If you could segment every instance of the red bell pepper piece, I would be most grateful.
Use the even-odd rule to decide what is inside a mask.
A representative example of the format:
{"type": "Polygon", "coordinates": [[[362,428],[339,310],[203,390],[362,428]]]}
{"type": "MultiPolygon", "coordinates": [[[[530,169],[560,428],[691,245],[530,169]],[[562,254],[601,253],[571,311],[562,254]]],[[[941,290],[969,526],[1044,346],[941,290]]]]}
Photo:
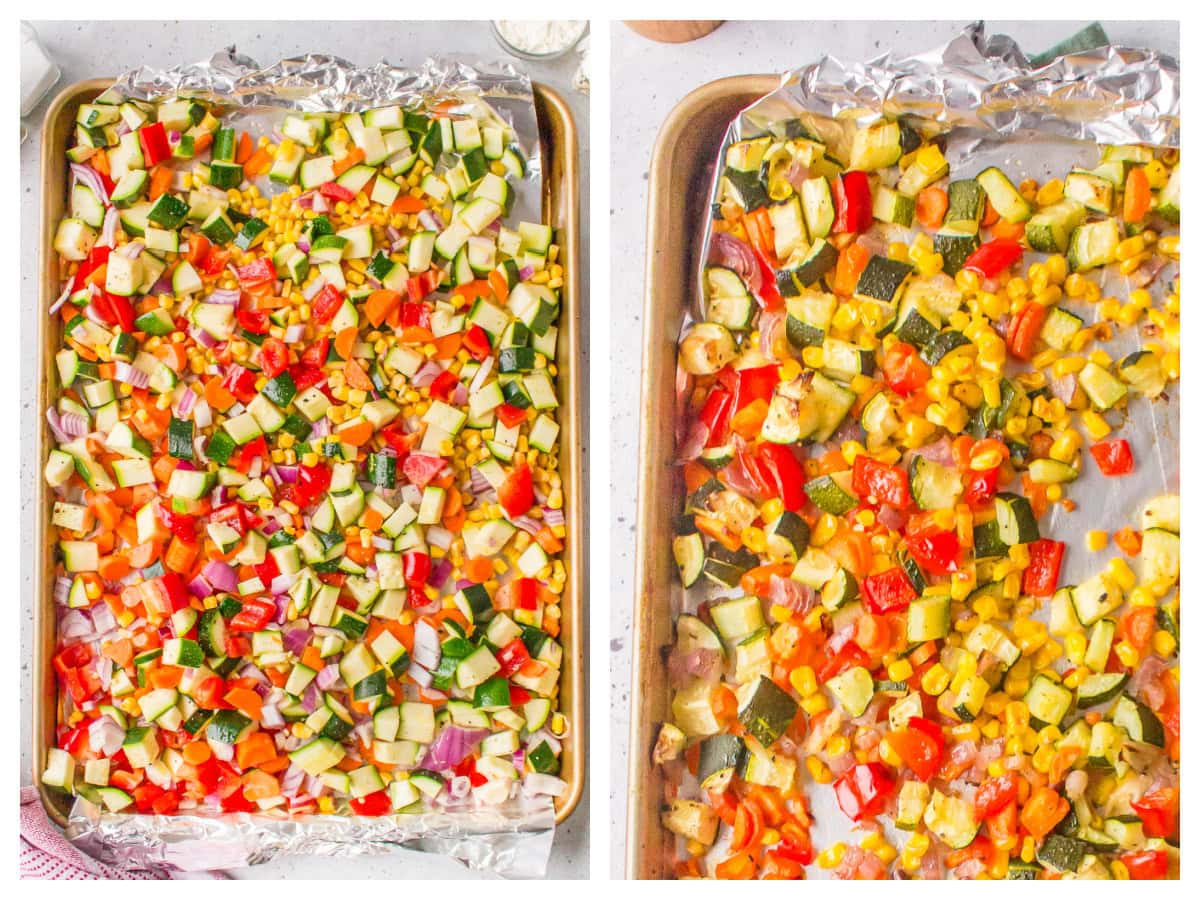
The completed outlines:
{"type": "Polygon", "coordinates": [[[340,201],[350,202],[354,200],[355,194],[347,188],[334,181],[329,181],[319,186],[319,193],[326,198],[335,202],[340,201]]]}
{"type": "Polygon", "coordinates": [[[271,622],[276,612],[276,604],[272,601],[253,598],[244,600],[242,608],[229,622],[229,630],[237,632],[254,632],[262,630],[267,624],[271,622]]]}
{"type": "Polygon", "coordinates": [[[437,289],[441,282],[442,272],[432,267],[427,271],[408,279],[406,286],[407,297],[409,301],[417,303],[437,289]]]}
{"type": "Polygon", "coordinates": [[[401,328],[419,327],[428,330],[431,325],[431,313],[430,306],[422,302],[406,302],[401,305],[401,328]]]}
{"type": "Polygon", "coordinates": [[[245,288],[250,288],[269,283],[273,283],[276,279],[276,270],[270,257],[260,257],[245,265],[236,268],[236,274],[239,282],[245,288]]]}
{"type": "Polygon", "coordinates": [[[1172,838],[1178,830],[1179,798],[1179,788],[1164,787],[1143,795],[1139,800],[1131,802],[1131,808],[1141,819],[1145,836],[1153,838],[1172,838]]]}
{"type": "Polygon", "coordinates": [[[256,374],[241,365],[235,364],[229,368],[222,382],[223,386],[243,403],[249,403],[258,393],[255,387],[256,374]]]}
{"type": "Polygon", "coordinates": [[[784,305],[783,299],[776,285],[776,278],[774,270],[766,256],[756,245],[752,249],[760,270],[760,285],[756,298],[762,308],[769,311],[782,309],[784,305]]]}
{"type": "Polygon", "coordinates": [[[513,708],[519,707],[528,702],[532,697],[531,692],[517,685],[510,682],[509,689],[510,702],[513,708]]]}
{"type": "Polygon", "coordinates": [[[496,415],[505,426],[509,428],[513,428],[526,420],[528,413],[526,409],[513,406],[507,403],[502,403],[496,410],[496,415]]]}
{"type": "Polygon", "coordinates": [[[897,566],[882,572],[866,576],[863,580],[863,591],[867,608],[874,614],[883,614],[905,610],[917,595],[907,575],[901,567],[897,566]]]}
{"type": "Polygon", "coordinates": [[[839,178],[834,179],[832,184],[836,213],[834,232],[862,233],[866,231],[872,226],[874,219],[870,184],[866,173],[861,171],[844,172],[839,178]]]}
{"type": "Polygon", "coordinates": [[[983,244],[967,257],[963,265],[964,269],[975,271],[983,278],[994,278],[1022,260],[1023,248],[1018,241],[1007,238],[997,238],[983,244]]]}
{"type": "Polygon", "coordinates": [[[297,482],[294,486],[301,506],[308,506],[320,497],[328,490],[331,480],[331,470],[325,465],[319,463],[313,466],[300,465],[297,482]]]}
{"type": "Polygon", "coordinates": [[[190,543],[194,542],[196,538],[196,521],[194,516],[172,511],[168,506],[160,503],[156,505],[155,510],[156,516],[170,532],[181,540],[190,543]]]}
{"type": "Polygon", "coordinates": [[[1119,857],[1120,861],[1126,866],[1131,880],[1162,880],[1167,878],[1169,869],[1169,859],[1166,851],[1161,849],[1125,854],[1119,857]]]}
{"type": "Polygon", "coordinates": [[[138,138],[143,152],[145,168],[148,169],[161,162],[171,157],[171,151],[164,125],[158,122],[142,126],[138,130],[138,138]]]}
{"type": "Polygon", "coordinates": [[[253,565],[254,571],[260,580],[269,588],[274,578],[280,574],[280,571],[273,555],[269,553],[264,557],[264,562],[253,565]]]}
{"type": "Polygon", "coordinates": [[[779,366],[775,364],[737,370],[734,398],[734,411],[738,411],[757,400],[770,401],[775,388],[779,382],[779,366]]]}
{"type": "MultiPolygon", "coordinates": [[[[864,651],[853,641],[847,641],[844,645],[827,657],[826,661],[818,672],[818,678],[822,683],[850,668],[868,663],[869,659],[864,651]]],[[[829,653],[828,645],[825,652],[829,653]]]]}
{"type": "Polygon", "coordinates": [[[758,452],[759,461],[770,477],[777,495],[788,511],[797,512],[804,506],[807,496],[804,490],[805,476],[804,469],[789,446],[772,443],[763,443],[758,452]]]}
{"type": "Polygon", "coordinates": [[[477,787],[487,783],[487,778],[479,773],[476,768],[476,761],[474,756],[467,756],[454,768],[455,775],[468,777],[472,785],[477,787]]]}
{"type": "Polygon", "coordinates": [[[961,547],[956,532],[952,530],[942,530],[934,528],[906,536],[906,543],[913,558],[923,570],[935,574],[948,574],[956,571],[961,547]]]}
{"type": "Polygon", "coordinates": [[[402,468],[403,473],[408,480],[423,489],[445,466],[446,462],[443,458],[424,454],[411,454],[404,462],[402,468]]]}
{"type": "Polygon", "coordinates": [[[1010,353],[1019,360],[1028,361],[1032,358],[1035,346],[1046,316],[1046,307],[1036,302],[1030,302],[1009,323],[1006,342],[1010,353]]]}
{"type": "Polygon", "coordinates": [[[270,326],[270,321],[266,312],[260,310],[238,309],[236,313],[236,318],[240,326],[249,333],[259,335],[268,333],[270,326]]]}
{"type": "Polygon", "coordinates": [[[463,348],[477,361],[481,361],[489,356],[492,350],[490,340],[486,332],[479,325],[472,325],[466,332],[463,338],[463,348]]]}
{"type": "Polygon", "coordinates": [[[110,294],[105,294],[115,322],[123,332],[130,333],[134,331],[135,312],[131,301],[127,297],[110,294]]]}
{"type": "Polygon", "coordinates": [[[388,794],[385,790],[380,790],[355,799],[351,799],[350,805],[356,814],[367,816],[382,816],[391,812],[391,802],[388,794]]]}
{"type": "Polygon", "coordinates": [[[505,678],[509,678],[518,671],[531,658],[526,647],[520,638],[515,638],[496,652],[496,658],[501,667],[498,674],[505,678]]]}
{"type": "Polygon", "coordinates": [[[884,463],[860,453],[854,460],[852,486],[855,492],[863,502],[873,505],[887,504],[899,510],[906,509],[911,503],[908,474],[902,468],[884,463]]]}
{"type": "Polygon", "coordinates": [[[342,294],[331,284],[326,284],[312,301],[312,317],[318,324],[328,324],[336,314],[344,301],[342,294]]]}
{"type": "Polygon", "coordinates": [[[329,352],[330,342],[328,337],[321,337],[309,345],[302,354],[300,360],[302,365],[319,368],[325,364],[329,352]]]}
{"type": "Polygon", "coordinates": [[[998,487],[999,466],[985,471],[968,470],[964,492],[964,500],[973,509],[979,509],[991,504],[998,487]]]}
{"type": "Polygon", "coordinates": [[[429,393],[433,399],[447,402],[459,384],[459,379],[451,370],[445,370],[438,375],[429,386],[429,393]]]}
{"type": "Polygon", "coordinates": [[[223,811],[240,812],[257,812],[258,808],[257,804],[244,797],[243,788],[239,787],[235,792],[225,797],[221,801],[221,807],[223,811]]]}
{"type": "Polygon", "coordinates": [[[1130,446],[1126,439],[1117,439],[1111,441],[1095,443],[1088,449],[1100,470],[1105,476],[1114,477],[1130,473],[1134,467],[1134,461],[1130,446]]]}
{"type": "Polygon", "coordinates": [[[78,758],[88,750],[89,745],[88,726],[91,720],[85,720],[81,724],[69,729],[61,734],[58,740],[58,747],[78,758]]]}
{"type": "Polygon", "coordinates": [[[534,501],[534,496],[532,480],[532,472],[527,464],[522,464],[513,470],[499,487],[497,491],[499,501],[509,518],[515,518],[525,514],[531,507],[534,501]]]}
{"type": "Polygon", "coordinates": [[[895,788],[895,781],[882,763],[873,762],[854,766],[834,782],[835,797],[841,810],[853,821],[874,817],[883,811],[888,798],[895,788]]]}
{"type": "Polygon", "coordinates": [[[1018,798],[1019,785],[1017,773],[1009,772],[997,778],[989,777],[981,784],[974,798],[975,817],[979,822],[1003,811],[1018,798]]]}
{"type": "Polygon", "coordinates": [[[728,437],[728,429],[733,403],[733,395],[727,390],[717,385],[711,390],[699,415],[700,419],[708,429],[708,438],[706,442],[706,447],[722,446],[728,437]]]}
{"type": "Polygon", "coordinates": [[[940,727],[931,721],[920,717],[912,717],[905,728],[889,733],[887,738],[889,743],[904,762],[921,781],[927,781],[937,773],[940,767],[945,745],[945,739],[940,727]]]}
{"type": "Polygon", "coordinates": [[[1042,597],[1051,596],[1057,588],[1063,558],[1066,545],[1062,542],[1044,538],[1031,542],[1028,546],[1030,561],[1028,567],[1024,570],[1022,588],[1026,595],[1042,597]]]}
{"type": "MultiPolygon", "coordinates": [[[[424,602],[424,589],[432,568],[429,554],[421,551],[411,550],[403,553],[402,558],[404,580],[410,592],[410,602],[415,603],[414,597],[420,597],[424,602]]],[[[415,605],[425,605],[421,603],[415,605]]]]}
{"type": "Polygon", "coordinates": [[[322,368],[302,363],[289,367],[289,373],[298,391],[303,391],[318,384],[324,380],[326,376],[322,368]]]}
{"type": "Polygon", "coordinates": [[[898,341],[885,351],[883,361],[884,376],[889,387],[900,396],[907,396],[924,387],[931,376],[931,369],[920,357],[916,348],[908,343],[898,341]]]}
{"type": "Polygon", "coordinates": [[[274,378],[286,370],[288,366],[289,354],[287,347],[282,341],[276,338],[267,338],[260,347],[259,354],[259,359],[263,374],[270,378],[274,378]]]}

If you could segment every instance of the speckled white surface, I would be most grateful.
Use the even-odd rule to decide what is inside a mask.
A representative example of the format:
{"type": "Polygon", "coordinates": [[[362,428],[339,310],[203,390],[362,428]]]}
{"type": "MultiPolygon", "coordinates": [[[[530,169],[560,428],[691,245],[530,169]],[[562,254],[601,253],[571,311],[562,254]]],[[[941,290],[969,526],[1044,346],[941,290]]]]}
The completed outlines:
{"type": "MultiPolygon", "coordinates": [[[[26,336],[37,334],[37,245],[31,238],[39,233],[39,164],[42,117],[56,89],[85,78],[112,75],[142,64],[164,67],[199,60],[230,44],[263,64],[306,52],[325,52],[365,64],[385,59],[394,64],[417,63],[431,55],[450,52],[467,59],[490,60],[503,56],[486,23],[478,22],[80,22],[33,22],[45,48],[63,71],[60,82],[25,121],[30,135],[21,148],[21,269],[21,331],[26,336]]],[[[32,575],[29,564],[34,555],[32,490],[40,469],[34,446],[39,411],[36,407],[36,346],[30,338],[21,362],[21,471],[22,559],[21,783],[31,782],[30,715],[32,639],[32,575]]],[[[390,856],[341,860],[288,858],[231,873],[240,878],[309,879],[474,878],[478,876],[453,861],[402,851],[390,856]]],[[[578,59],[572,54],[552,63],[521,63],[532,78],[557,89],[567,100],[576,121],[580,140],[582,271],[587,273],[588,173],[588,98],[570,89],[578,59]]],[[[566,879],[587,877],[587,790],[578,808],[557,835],[547,876],[566,879]]],[[[585,373],[587,340],[585,315],[583,340],[585,373]]],[[[580,389],[585,402],[588,395],[586,378],[580,389]]]]}
{"type": "MultiPolygon", "coordinates": [[[[826,53],[848,60],[867,60],[888,51],[918,53],[953,38],[968,22],[858,22],[727,22],[715,32],[695,42],[677,45],[655,44],[615,23],[612,35],[612,155],[610,212],[612,228],[612,298],[613,348],[620,348],[612,370],[612,464],[610,474],[614,521],[610,592],[613,740],[610,814],[613,834],[612,875],[619,878],[623,870],[625,806],[628,788],[626,768],[630,677],[640,375],[640,342],[648,165],[657,130],[675,104],[694,88],[724,76],[782,71],[811,63],[826,53]]],[[[1151,46],[1179,56],[1179,26],[1172,22],[1104,22],[1111,41],[1128,46],[1151,46]]],[[[1039,52],[1087,24],[1068,22],[989,22],[989,32],[1008,33],[1031,52],[1039,52]]]]}

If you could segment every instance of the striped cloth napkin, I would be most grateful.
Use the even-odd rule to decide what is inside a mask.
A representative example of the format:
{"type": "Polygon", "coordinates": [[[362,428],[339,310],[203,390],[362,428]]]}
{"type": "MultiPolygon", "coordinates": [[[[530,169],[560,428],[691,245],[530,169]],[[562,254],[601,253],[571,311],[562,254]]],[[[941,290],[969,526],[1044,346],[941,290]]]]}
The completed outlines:
{"type": "Polygon", "coordinates": [[[21,879],[68,880],[163,880],[177,878],[229,878],[224,872],[182,872],[178,870],[165,870],[124,869],[102,863],[86,855],[65,838],[62,833],[47,817],[36,788],[24,785],[21,789],[20,823],[19,871],[21,879]]]}

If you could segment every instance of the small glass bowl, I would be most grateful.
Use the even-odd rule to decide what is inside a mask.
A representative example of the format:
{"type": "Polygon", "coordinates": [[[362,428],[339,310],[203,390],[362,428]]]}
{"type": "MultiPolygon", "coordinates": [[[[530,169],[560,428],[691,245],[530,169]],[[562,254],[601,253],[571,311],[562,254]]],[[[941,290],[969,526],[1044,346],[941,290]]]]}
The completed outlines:
{"type": "Polygon", "coordinates": [[[503,50],[513,56],[527,61],[540,62],[546,62],[561,58],[571,52],[587,34],[590,26],[585,22],[584,27],[574,41],[560,49],[543,53],[532,53],[514,46],[505,38],[498,27],[498,22],[494,20],[490,23],[493,36],[503,50]]]}

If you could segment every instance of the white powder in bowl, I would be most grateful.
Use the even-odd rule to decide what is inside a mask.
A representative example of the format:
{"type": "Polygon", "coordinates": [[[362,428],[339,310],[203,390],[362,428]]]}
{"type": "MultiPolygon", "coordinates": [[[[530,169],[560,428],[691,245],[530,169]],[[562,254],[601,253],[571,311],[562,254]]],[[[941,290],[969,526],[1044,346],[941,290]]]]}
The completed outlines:
{"type": "Polygon", "coordinates": [[[516,50],[533,55],[546,55],[560,52],[574,45],[586,29],[586,22],[573,20],[499,20],[494,24],[502,39],[516,50]]]}

